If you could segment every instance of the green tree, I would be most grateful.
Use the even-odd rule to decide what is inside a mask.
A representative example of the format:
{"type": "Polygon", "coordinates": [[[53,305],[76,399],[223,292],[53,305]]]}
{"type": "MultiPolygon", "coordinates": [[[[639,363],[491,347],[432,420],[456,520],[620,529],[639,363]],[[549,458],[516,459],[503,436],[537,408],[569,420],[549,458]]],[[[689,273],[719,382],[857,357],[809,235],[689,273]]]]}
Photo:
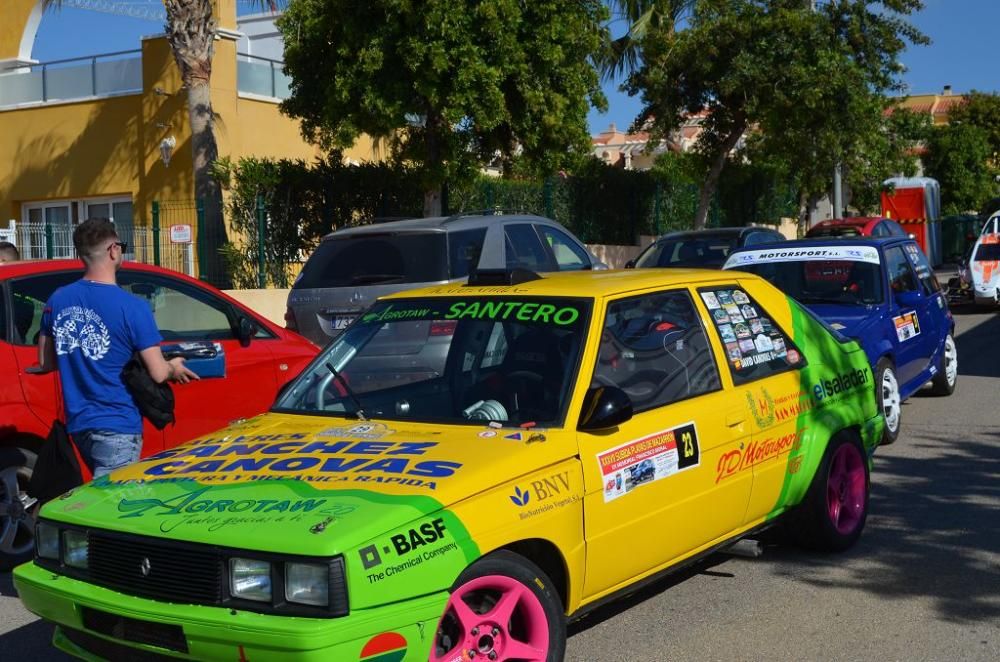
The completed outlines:
{"type": "Polygon", "coordinates": [[[590,151],[586,119],[591,102],[602,109],[606,104],[593,63],[607,45],[606,8],[599,0],[495,0],[476,2],[433,0],[417,3],[400,0],[292,0],[278,25],[285,39],[285,70],[292,77],[291,97],[283,103],[283,112],[302,120],[303,136],[325,147],[348,147],[365,133],[383,146],[394,161],[414,164],[422,175],[425,194],[424,215],[440,214],[442,183],[469,176],[485,163],[498,161],[506,168],[515,153],[551,172],[559,168],[570,151],[590,151]]]}
{"type": "Polygon", "coordinates": [[[955,124],[970,124],[984,130],[989,146],[990,153],[989,158],[994,167],[1000,167],[1000,95],[993,93],[988,93],[973,91],[967,97],[966,102],[955,107],[949,112],[949,122],[955,124]]]}
{"type": "Polygon", "coordinates": [[[991,153],[989,134],[982,128],[968,123],[953,123],[948,125],[934,128],[927,143],[927,151],[923,158],[925,173],[939,181],[941,188],[943,214],[948,215],[970,212],[974,213],[996,193],[995,170],[988,163],[991,153]]]}
{"type": "Polygon", "coordinates": [[[727,161],[734,155],[762,159],[775,171],[788,171],[796,176],[804,208],[824,190],[835,164],[862,160],[875,132],[883,130],[884,93],[899,88],[898,76],[902,69],[896,59],[909,42],[923,43],[926,38],[900,18],[922,7],[920,0],[834,0],[811,10],[811,3],[801,0],[695,0],[688,28],[677,32],[649,27],[640,42],[643,65],[628,78],[627,91],[641,95],[644,107],[637,121],[650,123],[654,139],[667,137],[692,116],[704,113],[696,150],[702,160],[702,181],[694,227],[704,227],[711,199],[727,161]]]}

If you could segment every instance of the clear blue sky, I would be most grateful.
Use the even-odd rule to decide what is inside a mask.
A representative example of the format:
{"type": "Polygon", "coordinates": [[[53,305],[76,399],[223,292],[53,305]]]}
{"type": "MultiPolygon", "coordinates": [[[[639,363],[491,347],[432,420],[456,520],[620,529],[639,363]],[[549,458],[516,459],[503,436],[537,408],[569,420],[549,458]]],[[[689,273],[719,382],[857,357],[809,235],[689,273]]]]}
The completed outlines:
{"type": "MultiPolygon", "coordinates": [[[[908,70],[904,78],[912,94],[940,92],[944,85],[951,85],[956,94],[976,89],[984,91],[1000,91],[1000,58],[996,50],[1000,25],[1000,0],[925,0],[926,8],[912,19],[916,26],[931,38],[933,43],[925,47],[912,47],[901,57],[908,70]]],[[[65,9],[45,15],[35,44],[33,58],[42,61],[139,48],[139,36],[161,32],[163,27],[155,23],[81,10],[65,9]]],[[[602,114],[592,110],[589,116],[591,132],[597,134],[614,121],[620,128],[628,127],[640,108],[639,101],[617,91],[618,83],[610,83],[604,87],[609,100],[609,112],[602,114]]]]}

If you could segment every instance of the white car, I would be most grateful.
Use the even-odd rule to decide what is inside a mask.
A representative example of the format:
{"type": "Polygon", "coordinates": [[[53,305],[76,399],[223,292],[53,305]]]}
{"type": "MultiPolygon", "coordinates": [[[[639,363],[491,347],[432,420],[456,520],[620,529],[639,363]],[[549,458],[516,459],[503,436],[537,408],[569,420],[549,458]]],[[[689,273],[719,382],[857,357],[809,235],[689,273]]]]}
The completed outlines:
{"type": "Polygon", "coordinates": [[[971,282],[975,303],[981,305],[997,305],[1000,301],[1000,212],[990,217],[984,226],[980,235],[975,243],[967,266],[968,276],[971,282]]]}

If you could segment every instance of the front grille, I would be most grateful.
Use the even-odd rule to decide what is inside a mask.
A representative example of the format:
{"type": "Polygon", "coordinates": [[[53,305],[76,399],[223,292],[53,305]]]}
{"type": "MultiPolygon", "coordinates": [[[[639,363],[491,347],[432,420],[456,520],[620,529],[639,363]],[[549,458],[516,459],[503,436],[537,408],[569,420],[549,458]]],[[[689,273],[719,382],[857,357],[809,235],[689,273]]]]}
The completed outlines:
{"type": "Polygon", "coordinates": [[[63,626],[58,627],[70,642],[87,652],[100,658],[117,662],[177,662],[178,658],[149,651],[142,650],[97,637],[88,633],[63,626]]]}
{"type": "Polygon", "coordinates": [[[130,536],[110,536],[92,530],[89,534],[89,578],[93,583],[140,597],[191,604],[217,604],[222,601],[223,569],[224,561],[218,550],[210,547],[179,545],[170,541],[130,536]]]}
{"type": "Polygon", "coordinates": [[[188,645],[182,628],[177,625],[165,624],[131,618],[105,612],[87,607],[82,607],[82,618],[84,627],[100,634],[124,641],[155,646],[183,653],[188,653],[188,645]]]}

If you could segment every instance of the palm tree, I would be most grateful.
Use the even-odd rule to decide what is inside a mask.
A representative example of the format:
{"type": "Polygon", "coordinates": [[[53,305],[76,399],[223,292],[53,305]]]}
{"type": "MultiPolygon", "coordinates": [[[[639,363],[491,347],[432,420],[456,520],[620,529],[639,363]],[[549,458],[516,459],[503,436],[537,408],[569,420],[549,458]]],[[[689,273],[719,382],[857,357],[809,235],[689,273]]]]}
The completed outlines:
{"type": "MultiPolygon", "coordinates": [[[[218,147],[214,130],[214,115],[211,102],[210,83],[217,21],[213,11],[215,0],[163,0],[166,13],[165,34],[181,74],[183,86],[187,93],[187,103],[191,134],[195,198],[203,200],[205,207],[205,226],[209,235],[210,248],[218,249],[224,240],[225,233],[222,215],[222,201],[220,185],[211,175],[211,167],[218,157],[218,147]]],[[[220,285],[223,275],[215,259],[202,266],[202,273],[220,285]]],[[[277,11],[279,0],[249,0],[264,10],[277,11]]],[[[44,0],[45,8],[61,6],[61,0],[44,0]]],[[[216,250],[209,250],[207,254],[214,254],[216,250]]]]}
{"type": "Polygon", "coordinates": [[[626,21],[629,27],[625,33],[612,41],[609,56],[601,65],[602,75],[606,81],[617,79],[638,70],[641,59],[641,40],[650,27],[658,28],[662,27],[673,32],[679,22],[693,7],[696,0],[612,0],[608,3],[612,9],[614,19],[626,21]]]}

